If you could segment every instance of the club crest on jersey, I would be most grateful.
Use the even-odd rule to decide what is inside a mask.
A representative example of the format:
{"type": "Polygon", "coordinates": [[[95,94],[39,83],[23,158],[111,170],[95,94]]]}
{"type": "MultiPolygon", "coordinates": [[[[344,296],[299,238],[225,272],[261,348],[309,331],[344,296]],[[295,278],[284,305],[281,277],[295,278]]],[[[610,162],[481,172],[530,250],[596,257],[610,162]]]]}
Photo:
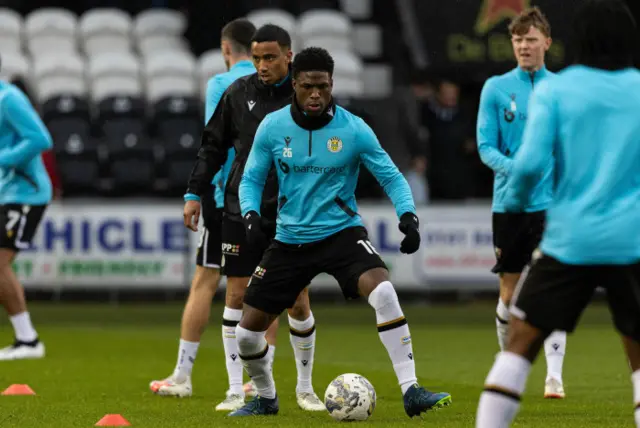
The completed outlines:
{"type": "Polygon", "coordinates": [[[515,118],[515,113],[517,110],[516,98],[516,94],[511,93],[513,94],[510,95],[511,100],[510,107],[510,109],[505,108],[504,111],[504,119],[509,123],[513,122],[515,118]]]}
{"type": "Polygon", "coordinates": [[[335,153],[337,153],[341,151],[343,146],[343,142],[337,137],[333,137],[328,140],[327,144],[327,148],[330,152],[335,153]]]}

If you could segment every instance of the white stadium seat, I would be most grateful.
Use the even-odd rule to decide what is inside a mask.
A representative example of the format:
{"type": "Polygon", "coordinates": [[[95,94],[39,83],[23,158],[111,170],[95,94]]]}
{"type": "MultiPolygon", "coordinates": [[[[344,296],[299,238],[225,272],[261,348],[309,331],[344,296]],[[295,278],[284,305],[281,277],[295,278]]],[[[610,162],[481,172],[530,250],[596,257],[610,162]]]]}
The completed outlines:
{"type": "Polygon", "coordinates": [[[6,52],[19,52],[22,48],[23,27],[24,25],[22,17],[16,12],[10,9],[4,8],[0,8],[0,53],[4,54],[6,52]]]}
{"type": "Polygon", "coordinates": [[[334,10],[312,10],[302,14],[298,19],[297,34],[302,43],[303,47],[315,46],[322,47],[329,50],[352,50],[352,39],[353,27],[351,22],[345,14],[334,10]]]}
{"type": "Polygon", "coordinates": [[[335,64],[333,77],[334,83],[333,93],[337,96],[357,97],[364,95],[363,70],[363,64],[359,57],[352,53],[344,51],[337,51],[335,52],[330,52],[334,59],[335,64]]]}
{"type": "Polygon", "coordinates": [[[107,8],[91,9],[84,13],[80,19],[79,26],[79,31],[84,50],[87,55],[93,55],[111,51],[129,51],[132,47],[132,31],[133,25],[130,16],[122,10],[107,8]]]}
{"type": "Polygon", "coordinates": [[[84,96],[87,92],[87,87],[85,77],[85,71],[86,67],[84,61],[80,55],[72,52],[62,53],[51,52],[50,54],[34,57],[33,68],[32,73],[35,83],[37,97],[40,102],[44,102],[53,97],[60,95],[65,95],[84,96]]]}
{"type": "Polygon", "coordinates": [[[161,52],[156,55],[151,56],[145,59],[143,66],[144,70],[144,80],[147,86],[147,100],[151,102],[155,102],[167,96],[193,96],[197,94],[198,88],[196,77],[196,61],[191,55],[172,52],[161,52]]]}
{"type": "Polygon", "coordinates": [[[77,17],[71,12],[65,9],[57,8],[42,8],[34,11],[27,16],[25,22],[25,35],[27,48],[31,54],[35,56],[53,52],[73,52],[77,50],[77,17]]]}
{"type": "Polygon", "coordinates": [[[88,65],[88,74],[90,79],[92,99],[97,103],[106,98],[112,96],[133,96],[138,97],[142,95],[142,86],[140,76],[140,64],[138,58],[131,53],[125,52],[107,52],[90,57],[88,65]]]}
{"type": "Polygon", "coordinates": [[[256,10],[249,13],[246,18],[250,21],[258,28],[266,24],[274,24],[286,30],[290,34],[292,38],[295,36],[296,28],[296,20],[294,16],[288,12],[280,9],[259,9],[261,10],[256,10]]]}
{"type": "Polygon", "coordinates": [[[197,73],[201,96],[204,100],[207,82],[210,78],[218,74],[226,72],[227,70],[222,53],[221,49],[216,49],[214,50],[210,50],[202,54],[198,60],[197,69],[197,73]]]}

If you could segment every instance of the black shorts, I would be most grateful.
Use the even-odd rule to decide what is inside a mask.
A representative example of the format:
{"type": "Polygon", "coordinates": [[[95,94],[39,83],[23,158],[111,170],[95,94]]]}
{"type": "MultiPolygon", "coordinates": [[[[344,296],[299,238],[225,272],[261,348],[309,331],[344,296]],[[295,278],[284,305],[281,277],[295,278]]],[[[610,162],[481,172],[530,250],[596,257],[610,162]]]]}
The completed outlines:
{"type": "Polygon", "coordinates": [[[530,264],[533,251],[537,248],[541,240],[545,225],[545,211],[527,213],[492,213],[493,241],[497,263],[492,269],[492,273],[521,273],[526,266],[530,264]]]}
{"type": "Polygon", "coordinates": [[[47,205],[6,204],[7,205],[0,205],[0,223],[2,230],[0,233],[0,248],[9,249],[19,252],[21,250],[28,248],[35,234],[45,212],[47,205]]]}
{"type": "Polygon", "coordinates": [[[327,273],[336,278],[345,297],[349,299],[358,297],[358,280],[362,274],[373,268],[386,268],[385,264],[369,241],[366,229],[362,227],[351,227],[343,230],[321,241],[307,244],[285,244],[278,241],[273,242],[256,268],[244,297],[244,303],[271,314],[279,314],[287,308],[292,307],[300,293],[318,273],[327,273]]]}
{"type": "MultiPolygon", "coordinates": [[[[247,245],[245,227],[242,222],[232,220],[226,216],[223,216],[222,225],[222,273],[228,277],[250,277],[261,260],[266,249],[266,247],[251,246],[247,245]]],[[[262,227],[270,242],[274,235],[274,230],[262,227]]]]}
{"type": "Polygon", "coordinates": [[[616,328],[624,335],[640,341],[640,263],[629,265],[594,265],[584,266],[564,264],[549,256],[543,255],[539,259],[534,261],[526,279],[515,291],[511,312],[515,317],[525,320],[534,326],[548,332],[559,330],[570,332],[574,330],[583,311],[589,303],[597,286],[606,289],[608,302],[616,328]]]}
{"type": "Polygon", "coordinates": [[[204,222],[204,229],[200,237],[196,257],[196,265],[208,268],[220,269],[222,256],[221,249],[222,215],[222,209],[216,208],[213,197],[202,198],[202,215],[204,222]]]}

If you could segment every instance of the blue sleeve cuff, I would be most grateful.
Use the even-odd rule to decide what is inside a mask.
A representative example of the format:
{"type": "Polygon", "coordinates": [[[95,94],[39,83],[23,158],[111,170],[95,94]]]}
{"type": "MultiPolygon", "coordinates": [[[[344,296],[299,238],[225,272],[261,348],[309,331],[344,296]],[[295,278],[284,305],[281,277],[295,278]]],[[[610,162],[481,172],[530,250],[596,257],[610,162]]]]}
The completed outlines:
{"type": "Polygon", "coordinates": [[[190,193],[188,193],[184,195],[184,200],[185,202],[190,201],[196,201],[200,202],[201,200],[201,198],[197,195],[190,193]]]}

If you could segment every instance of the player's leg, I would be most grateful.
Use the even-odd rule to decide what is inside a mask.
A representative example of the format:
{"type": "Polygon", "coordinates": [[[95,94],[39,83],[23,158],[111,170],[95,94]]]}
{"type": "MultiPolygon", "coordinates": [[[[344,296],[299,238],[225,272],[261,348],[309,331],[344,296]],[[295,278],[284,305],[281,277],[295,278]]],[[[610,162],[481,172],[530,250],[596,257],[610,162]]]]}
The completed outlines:
{"type": "Polygon", "coordinates": [[[326,247],[323,251],[322,263],[325,271],[336,278],[346,299],[364,296],[375,311],[377,326],[380,340],[386,349],[397,377],[404,399],[405,410],[409,416],[415,416],[426,410],[450,404],[451,398],[448,393],[440,394],[431,393],[418,385],[415,367],[415,361],[409,328],[394,288],[390,281],[386,266],[369,240],[365,227],[354,227],[345,229],[328,239],[326,247]]]}
{"type": "Polygon", "coordinates": [[[304,410],[311,411],[326,411],[323,401],[315,394],[312,382],[312,375],[314,360],[316,336],[315,320],[311,311],[308,288],[305,288],[300,294],[292,308],[288,309],[288,318],[290,330],[290,340],[296,362],[297,374],[296,396],[298,405],[304,410]]]}
{"type": "Polygon", "coordinates": [[[606,276],[600,283],[607,289],[607,297],[615,326],[621,335],[623,344],[628,358],[630,368],[632,373],[631,377],[633,386],[634,414],[636,426],[640,428],[640,263],[633,265],[607,268],[606,276]]]}
{"type": "Polygon", "coordinates": [[[31,321],[27,308],[24,289],[13,270],[12,264],[20,249],[27,248],[34,235],[47,206],[33,206],[14,204],[8,204],[0,207],[0,224],[5,230],[0,235],[0,302],[5,309],[13,326],[15,338],[14,344],[0,350],[0,360],[31,359],[45,357],[45,345],[40,341],[37,333],[31,321]]]}
{"type": "Polygon", "coordinates": [[[265,253],[263,259],[255,270],[245,294],[242,318],[236,330],[240,358],[246,372],[253,379],[258,393],[253,400],[240,409],[230,414],[230,416],[243,416],[276,414],[279,407],[275,385],[268,357],[269,347],[265,337],[266,330],[285,309],[293,307],[299,295],[315,274],[312,264],[313,258],[305,255],[303,250],[290,247],[286,245],[274,242],[265,253]]]}
{"type": "Polygon", "coordinates": [[[155,380],[150,383],[150,390],[158,395],[167,396],[187,397],[192,395],[192,388],[191,375],[199,347],[201,337],[209,321],[211,302],[220,281],[220,273],[219,269],[197,265],[195,271],[187,301],[183,312],[177,361],[172,375],[162,380],[155,380]]]}
{"type": "Polygon", "coordinates": [[[492,218],[493,239],[496,257],[496,264],[491,271],[499,275],[499,297],[496,309],[496,324],[497,336],[500,349],[504,351],[508,332],[508,324],[510,317],[508,309],[516,286],[520,279],[522,271],[526,263],[521,262],[522,247],[524,239],[527,235],[528,228],[523,224],[524,214],[500,213],[493,213],[492,218]]]}
{"type": "Polygon", "coordinates": [[[523,285],[516,292],[511,310],[510,328],[508,342],[505,350],[499,353],[491,370],[486,378],[484,391],[480,397],[476,420],[476,428],[502,428],[510,426],[520,407],[520,398],[524,392],[532,364],[542,347],[545,339],[553,330],[573,331],[582,312],[589,302],[598,282],[595,268],[566,265],[546,256],[542,256],[533,266],[523,285]]]}
{"type": "Polygon", "coordinates": [[[221,210],[215,208],[213,196],[203,197],[202,215],[204,222],[204,227],[200,237],[196,254],[196,266],[189,293],[183,312],[177,361],[172,375],[162,380],[155,380],[150,383],[150,390],[158,395],[169,396],[187,397],[192,395],[191,373],[196,359],[201,337],[208,323],[210,313],[211,303],[220,281],[221,254],[221,228],[222,214],[221,210]]]}

